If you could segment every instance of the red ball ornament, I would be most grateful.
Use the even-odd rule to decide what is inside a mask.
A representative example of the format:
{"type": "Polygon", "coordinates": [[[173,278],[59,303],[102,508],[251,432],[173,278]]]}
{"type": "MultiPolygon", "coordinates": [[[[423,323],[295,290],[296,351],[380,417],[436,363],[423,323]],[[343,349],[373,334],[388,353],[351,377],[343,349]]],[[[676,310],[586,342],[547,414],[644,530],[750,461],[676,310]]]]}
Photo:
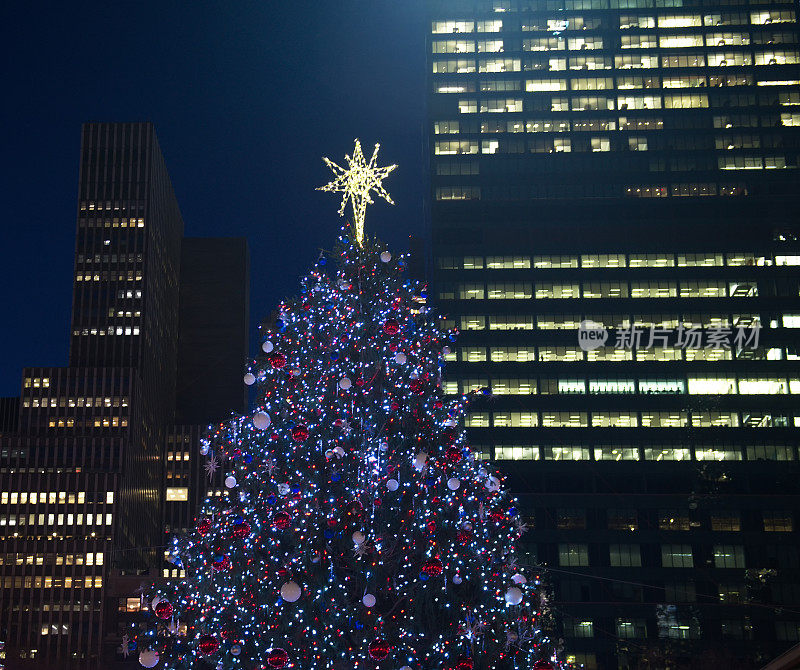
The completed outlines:
{"type": "Polygon", "coordinates": [[[474,663],[472,659],[466,657],[462,657],[456,664],[456,670],[473,670],[474,666],[474,663]]]}
{"type": "Polygon", "coordinates": [[[286,366],[287,361],[286,356],[282,353],[278,352],[273,354],[270,358],[270,363],[274,369],[280,369],[286,366]]]}
{"type": "Polygon", "coordinates": [[[215,571],[219,572],[224,571],[230,568],[231,564],[230,560],[228,556],[224,556],[221,561],[216,561],[212,562],[212,567],[215,571]]]}
{"type": "Polygon", "coordinates": [[[391,651],[391,645],[386,640],[378,639],[369,644],[369,651],[370,657],[375,660],[383,660],[388,656],[391,651]]]}
{"type": "Polygon", "coordinates": [[[250,524],[245,521],[234,525],[233,530],[233,534],[234,538],[239,539],[244,539],[250,534],[251,530],[250,524]]]}
{"type": "Polygon", "coordinates": [[[292,430],[292,437],[295,442],[302,442],[309,438],[309,433],[308,428],[304,425],[297,425],[292,430]]]}
{"type": "Polygon", "coordinates": [[[539,659],[541,660],[535,662],[531,667],[532,669],[537,670],[555,670],[554,667],[550,661],[543,659],[539,659]]]}
{"type": "Polygon", "coordinates": [[[424,563],[422,568],[422,572],[429,577],[432,577],[441,575],[443,571],[443,567],[441,561],[435,558],[433,558],[428,560],[424,563]]]}
{"type": "Polygon", "coordinates": [[[426,526],[428,533],[434,533],[436,530],[436,522],[433,520],[429,520],[426,525],[426,526]]]}
{"type": "Polygon", "coordinates": [[[200,535],[203,536],[207,534],[211,527],[211,518],[205,517],[198,521],[197,526],[197,530],[200,535]]]}
{"type": "Polygon", "coordinates": [[[499,522],[505,520],[506,516],[503,511],[498,509],[493,509],[495,510],[491,510],[489,515],[492,521],[499,522]]]}
{"type": "Polygon", "coordinates": [[[267,663],[272,668],[282,668],[287,666],[289,662],[289,658],[288,653],[283,649],[279,648],[275,648],[268,652],[267,663]]]}
{"type": "Polygon", "coordinates": [[[165,600],[159,600],[154,609],[155,615],[160,619],[164,620],[168,619],[172,616],[173,610],[173,606],[169,601],[165,600]]]}
{"type": "Polygon", "coordinates": [[[273,517],[273,527],[279,530],[284,530],[288,529],[292,521],[292,517],[290,513],[283,511],[276,513],[273,517]]]}
{"type": "Polygon", "coordinates": [[[383,328],[384,332],[389,335],[393,335],[397,334],[400,330],[400,326],[397,320],[393,319],[389,319],[384,323],[383,328]]]}
{"type": "Polygon", "coordinates": [[[202,635],[199,639],[198,644],[198,648],[203,655],[210,655],[214,653],[218,650],[220,645],[218,640],[213,635],[202,635]]]}
{"type": "Polygon", "coordinates": [[[446,458],[449,463],[453,464],[457,464],[462,460],[463,456],[462,450],[456,447],[452,446],[447,449],[446,454],[446,458]]]}
{"type": "Polygon", "coordinates": [[[471,532],[464,530],[462,530],[457,533],[457,539],[460,544],[465,545],[471,542],[473,536],[471,532]]]}

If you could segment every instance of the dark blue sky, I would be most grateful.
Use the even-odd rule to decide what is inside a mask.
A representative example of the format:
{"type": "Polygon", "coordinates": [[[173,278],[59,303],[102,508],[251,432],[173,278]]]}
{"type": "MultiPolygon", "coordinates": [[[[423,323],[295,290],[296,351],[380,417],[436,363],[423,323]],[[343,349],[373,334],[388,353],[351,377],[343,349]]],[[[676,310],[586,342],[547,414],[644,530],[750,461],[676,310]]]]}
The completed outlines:
{"type": "Polygon", "coordinates": [[[251,312],[254,322],[285,296],[296,293],[298,279],[314,260],[318,247],[330,247],[339,229],[336,196],[312,190],[331,175],[320,159],[323,154],[338,162],[359,136],[366,149],[380,140],[382,162],[401,165],[386,183],[397,205],[375,204],[368,213],[367,228],[403,251],[410,233],[423,233],[422,141],[425,70],[423,0],[349,0],[223,1],[121,0],[112,2],[7,2],[0,11],[3,92],[0,175],[0,296],[2,304],[0,395],[17,395],[23,365],[57,366],[66,364],[72,281],[80,124],[85,121],[154,121],[185,221],[187,236],[247,236],[251,252],[251,312]]]}

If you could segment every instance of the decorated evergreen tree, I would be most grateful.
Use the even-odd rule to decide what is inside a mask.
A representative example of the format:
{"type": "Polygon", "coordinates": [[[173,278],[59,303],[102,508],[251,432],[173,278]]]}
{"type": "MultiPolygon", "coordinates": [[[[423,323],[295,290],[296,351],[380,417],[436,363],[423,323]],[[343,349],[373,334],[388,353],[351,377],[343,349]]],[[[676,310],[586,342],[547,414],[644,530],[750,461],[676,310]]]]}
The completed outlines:
{"type": "Polygon", "coordinates": [[[356,220],[333,254],[323,254],[302,282],[300,298],[282,303],[276,321],[262,333],[263,356],[251,364],[243,381],[259,386],[257,405],[250,416],[235,418],[213,430],[203,447],[213,470],[218,462],[225,468],[225,493],[207,499],[193,531],[173,541],[171,559],[185,570],[186,578],[154,590],[146,625],[137,640],[142,666],[155,667],[326,670],[377,668],[396,670],[500,670],[560,667],[553,646],[539,624],[545,616],[535,574],[526,576],[517,564],[515,544],[525,529],[514,501],[503,490],[501,475],[474,459],[461,425],[470,396],[447,399],[442,391],[443,358],[457,334],[441,331],[427,306],[426,288],[408,278],[406,262],[363,234],[364,209],[373,191],[391,202],[380,182],[393,167],[376,168],[377,149],[367,164],[358,144],[346,170],[327,161],[338,177],[323,189],[344,192],[341,214],[350,200],[356,220]]]}

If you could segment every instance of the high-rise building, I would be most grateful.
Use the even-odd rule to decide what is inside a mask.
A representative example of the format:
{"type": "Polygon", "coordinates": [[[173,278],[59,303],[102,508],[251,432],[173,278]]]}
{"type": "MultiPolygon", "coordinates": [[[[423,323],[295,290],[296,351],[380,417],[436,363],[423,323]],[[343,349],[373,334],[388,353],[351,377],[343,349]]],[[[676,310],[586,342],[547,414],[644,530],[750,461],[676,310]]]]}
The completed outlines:
{"type": "Polygon", "coordinates": [[[752,667],[800,640],[799,488],[800,298],[800,47],[795,3],[759,0],[427,0],[428,137],[435,297],[449,324],[461,330],[447,369],[451,394],[486,387],[467,419],[475,449],[508,466],[511,484],[529,514],[531,559],[549,564],[568,654],[588,668],[719,667],[736,659],[737,667],[752,667]]]}
{"type": "Polygon", "coordinates": [[[210,270],[219,283],[207,300],[192,298],[192,281],[182,282],[185,267],[197,262],[190,251],[207,244],[183,239],[183,221],[151,123],[85,123],[82,134],[70,355],[67,368],[25,368],[15,430],[0,435],[0,621],[1,656],[7,668],[100,668],[103,642],[114,641],[115,602],[106,593],[109,582],[125,575],[161,574],[165,522],[190,515],[190,509],[176,514],[174,503],[189,503],[202,487],[202,478],[185,478],[196,457],[200,426],[175,426],[176,407],[214,407],[215,414],[203,422],[219,419],[222,409],[244,411],[244,396],[214,390],[205,380],[202,361],[179,353],[180,342],[214,344],[220,348],[209,364],[223,379],[235,374],[225,367],[235,359],[238,374],[247,349],[247,249],[241,240],[219,241],[219,247],[242,263],[234,271],[210,270]],[[219,290],[229,295],[225,337],[193,332],[199,324],[191,310],[212,306],[219,290]],[[178,487],[173,485],[175,453],[182,464],[178,487]],[[196,381],[182,385],[177,371],[196,381]]]}

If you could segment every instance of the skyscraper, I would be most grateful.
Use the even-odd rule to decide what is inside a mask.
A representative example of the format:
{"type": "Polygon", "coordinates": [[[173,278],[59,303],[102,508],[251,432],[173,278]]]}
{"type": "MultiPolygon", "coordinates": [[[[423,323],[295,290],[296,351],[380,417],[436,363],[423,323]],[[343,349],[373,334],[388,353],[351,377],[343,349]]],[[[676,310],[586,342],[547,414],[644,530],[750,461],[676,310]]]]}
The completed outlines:
{"type": "MultiPolygon", "coordinates": [[[[77,221],[77,234],[69,366],[62,368],[27,368],[24,372],[16,432],[3,434],[0,473],[0,535],[1,546],[0,634],[7,667],[99,667],[101,647],[109,614],[103,591],[111,576],[151,572],[160,565],[164,541],[162,527],[170,510],[164,482],[168,439],[181,434],[180,457],[197,449],[184,438],[196,439],[200,428],[174,427],[179,338],[192,340],[191,325],[183,327],[179,316],[192,320],[180,301],[183,223],[152,123],[90,123],[83,126],[77,221]]],[[[235,306],[229,339],[218,344],[246,355],[247,263],[246,246],[236,241],[243,268],[225,278],[235,306]]],[[[193,387],[180,402],[207,402],[208,384],[193,387]]],[[[226,396],[229,410],[243,410],[243,396],[226,396]]],[[[184,373],[198,375],[201,371],[185,364],[184,373]]]]}
{"type": "Polygon", "coordinates": [[[530,516],[530,556],[550,565],[569,655],[590,668],[660,667],[703,659],[710,668],[736,657],[745,667],[800,641],[800,561],[797,544],[800,359],[800,249],[798,151],[800,115],[800,51],[794,3],[674,0],[428,0],[428,101],[432,228],[436,301],[461,332],[446,382],[454,394],[489,387],[468,419],[476,449],[508,464],[514,486],[530,516]]]}

